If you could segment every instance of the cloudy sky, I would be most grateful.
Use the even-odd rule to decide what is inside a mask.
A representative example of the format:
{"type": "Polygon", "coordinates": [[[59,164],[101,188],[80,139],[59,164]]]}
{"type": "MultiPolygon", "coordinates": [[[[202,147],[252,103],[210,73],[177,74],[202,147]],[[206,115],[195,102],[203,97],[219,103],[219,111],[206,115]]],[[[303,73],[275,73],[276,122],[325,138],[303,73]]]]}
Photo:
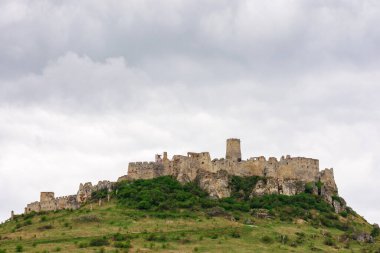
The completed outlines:
{"type": "Polygon", "coordinates": [[[127,172],[128,161],[152,160],[156,152],[168,151],[170,156],[191,151],[210,151],[213,157],[223,157],[225,153],[225,138],[236,137],[242,140],[243,158],[262,155],[279,157],[286,154],[318,158],[322,168],[333,167],[340,193],[354,209],[371,222],[380,223],[379,179],[380,121],[380,1],[339,1],[251,1],[194,1],[111,1],[41,1],[1,0],[0,7],[0,220],[8,219],[11,210],[21,213],[26,203],[38,200],[40,191],[54,191],[58,196],[76,193],[79,183],[106,179],[113,180],[127,172]]]}

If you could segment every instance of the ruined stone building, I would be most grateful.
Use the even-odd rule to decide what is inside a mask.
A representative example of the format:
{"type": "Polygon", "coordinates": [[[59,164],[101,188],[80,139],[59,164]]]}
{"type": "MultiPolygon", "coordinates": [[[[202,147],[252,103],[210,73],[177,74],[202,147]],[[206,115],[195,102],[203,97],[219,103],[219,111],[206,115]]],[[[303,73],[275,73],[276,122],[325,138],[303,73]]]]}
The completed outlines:
{"type": "Polygon", "coordinates": [[[99,181],[99,183],[93,186],[90,182],[84,184],[80,184],[79,189],[76,195],[72,195],[54,198],[54,192],[40,192],[40,201],[33,202],[27,205],[25,209],[25,213],[37,212],[46,211],[52,211],[66,209],[72,209],[74,210],[79,208],[81,204],[85,203],[91,196],[92,192],[97,190],[106,189],[111,190],[113,183],[109,181],[99,181]]]}
{"type": "Polygon", "coordinates": [[[284,156],[279,159],[272,157],[267,159],[263,156],[249,158],[246,160],[242,160],[240,139],[227,139],[226,148],[226,154],[225,158],[219,159],[211,159],[209,152],[188,152],[186,156],[180,155],[174,155],[171,161],[165,151],[162,156],[157,154],[154,162],[135,162],[129,163],[128,170],[128,174],[119,178],[119,181],[124,180],[149,179],[161,176],[168,175],[172,176],[181,182],[189,182],[194,181],[212,197],[220,198],[229,197],[231,193],[229,185],[230,176],[258,176],[264,178],[257,183],[251,194],[252,197],[267,194],[277,194],[294,195],[305,191],[306,184],[312,185],[314,193],[322,196],[337,209],[341,208],[338,202],[334,202],[333,197],[338,195],[338,190],[334,178],[333,169],[325,169],[320,171],[319,166],[319,160],[311,158],[284,156]]]}
{"type": "MultiPolygon", "coordinates": [[[[151,179],[156,177],[169,175],[175,178],[180,182],[195,182],[213,198],[230,197],[231,191],[229,183],[231,176],[257,176],[261,178],[252,191],[251,197],[267,194],[275,194],[294,195],[305,191],[306,185],[311,186],[314,194],[321,196],[335,208],[337,213],[346,205],[341,201],[337,201],[334,197],[338,196],[338,190],[334,180],[333,169],[319,170],[319,160],[310,158],[284,156],[279,159],[273,157],[265,158],[264,156],[254,157],[244,160],[242,159],[240,139],[228,139],[226,145],[226,157],[221,159],[211,159],[209,152],[189,152],[185,155],[173,155],[172,160],[168,158],[167,152],[155,156],[155,161],[149,162],[129,162],[127,175],[120,177],[117,181],[143,179],[151,179]]],[[[53,192],[41,192],[40,201],[28,204],[25,209],[25,213],[66,209],[76,209],[90,198],[93,191],[104,189],[111,190],[113,183],[109,181],[101,181],[95,186],[90,183],[80,184],[77,194],[64,197],[55,198],[53,192]]]]}

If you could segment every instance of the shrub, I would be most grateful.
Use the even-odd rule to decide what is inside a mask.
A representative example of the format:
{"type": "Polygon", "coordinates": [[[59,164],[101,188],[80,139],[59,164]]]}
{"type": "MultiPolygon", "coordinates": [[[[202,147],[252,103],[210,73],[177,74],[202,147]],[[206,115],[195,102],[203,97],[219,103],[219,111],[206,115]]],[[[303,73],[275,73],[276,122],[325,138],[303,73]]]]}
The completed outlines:
{"type": "Polygon", "coordinates": [[[17,245],[15,251],[18,252],[23,252],[23,246],[19,245],[17,245]]]}
{"type": "Polygon", "coordinates": [[[270,236],[266,235],[262,237],[261,240],[263,243],[269,244],[273,243],[273,240],[270,236]]]}
{"type": "Polygon", "coordinates": [[[380,235],[380,230],[379,226],[375,226],[377,225],[373,226],[373,228],[371,232],[371,236],[374,237],[376,237],[380,235]]]}
{"type": "Polygon", "coordinates": [[[335,240],[334,239],[330,237],[326,237],[324,240],[324,244],[330,246],[335,246],[335,240]]]}
{"type": "Polygon", "coordinates": [[[313,182],[309,182],[305,184],[305,193],[312,194],[313,192],[314,187],[314,183],[313,182]]]}
{"type": "Polygon", "coordinates": [[[92,246],[104,246],[109,245],[109,244],[108,240],[104,237],[100,238],[95,238],[90,240],[89,245],[92,246]]]}
{"type": "Polygon", "coordinates": [[[106,198],[109,193],[108,194],[108,189],[106,188],[104,189],[98,190],[91,193],[91,199],[94,201],[99,201],[97,200],[102,199],[106,198]]]}
{"type": "Polygon", "coordinates": [[[0,253],[6,253],[6,250],[4,249],[0,249],[0,253]]]}
{"type": "Polygon", "coordinates": [[[50,224],[46,225],[43,226],[37,228],[40,230],[48,230],[53,228],[54,227],[50,224]]]}
{"type": "Polygon", "coordinates": [[[27,226],[32,224],[32,220],[30,219],[26,220],[25,220],[22,225],[23,226],[27,226]]]}
{"type": "Polygon", "coordinates": [[[147,241],[153,241],[162,242],[166,242],[167,240],[166,236],[164,235],[156,236],[158,235],[153,234],[149,234],[146,238],[147,241]]]}
{"type": "Polygon", "coordinates": [[[83,215],[73,219],[76,222],[86,223],[95,222],[99,222],[100,220],[100,218],[98,216],[90,214],[91,215],[83,215]]]}
{"type": "Polygon", "coordinates": [[[40,219],[40,222],[44,222],[47,221],[47,217],[46,216],[42,216],[40,219]]]}
{"type": "Polygon", "coordinates": [[[232,236],[230,237],[236,238],[240,238],[241,236],[239,232],[240,231],[235,230],[233,231],[232,231],[230,235],[232,236]]]}
{"type": "Polygon", "coordinates": [[[125,242],[115,242],[114,247],[117,248],[121,248],[128,249],[132,246],[131,245],[129,241],[125,242]]]}
{"type": "Polygon", "coordinates": [[[146,210],[169,210],[179,208],[191,208],[197,205],[201,205],[201,199],[205,199],[208,195],[195,184],[197,183],[189,183],[182,185],[175,179],[169,176],[164,176],[148,180],[138,180],[131,182],[122,182],[116,185],[116,189],[118,192],[117,197],[120,204],[135,208],[146,210]]]}
{"type": "Polygon", "coordinates": [[[82,242],[78,244],[78,248],[85,248],[89,246],[88,243],[82,242]]]}
{"type": "Polygon", "coordinates": [[[242,199],[247,200],[249,199],[249,196],[255,186],[259,180],[263,179],[264,180],[262,177],[256,176],[246,177],[232,176],[230,180],[230,184],[232,191],[232,196],[238,199],[242,199]]]}
{"type": "Polygon", "coordinates": [[[127,236],[119,233],[117,233],[113,235],[113,240],[116,241],[122,241],[126,240],[127,237],[125,237],[127,236]]]}

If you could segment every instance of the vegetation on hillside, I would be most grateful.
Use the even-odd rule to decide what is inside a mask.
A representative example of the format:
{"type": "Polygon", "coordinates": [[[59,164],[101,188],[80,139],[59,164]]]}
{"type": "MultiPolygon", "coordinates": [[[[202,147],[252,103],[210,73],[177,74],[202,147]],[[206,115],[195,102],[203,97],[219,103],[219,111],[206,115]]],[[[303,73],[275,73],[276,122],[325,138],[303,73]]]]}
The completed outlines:
{"type": "Polygon", "coordinates": [[[358,242],[355,235],[364,232],[378,238],[379,228],[370,225],[359,216],[352,212],[338,215],[334,213],[330,205],[317,196],[307,193],[292,196],[276,195],[267,195],[250,199],[249,194],[260,178],[256,177],[243,178],[231,177],[232,197],[223,199],[212,199],[194,183],[182,184],[170,177],[161,177],[150,180],[138,180],[131,182],[121,182],[116,185],[111,193],[111,201],[107,202],[107,191],[103,190],[93,193],[91,202],[74,211],[65,210],[16,216],[15,220],[0,225],[0,253],[21,252],[135,252],[251,252],[254,247],[256,252],[360,252],[380,252],[380,245],[378,240],[371,244],[358,242]],[[102,206],[98,206],[98,199],[103,199],[102,206]]]}

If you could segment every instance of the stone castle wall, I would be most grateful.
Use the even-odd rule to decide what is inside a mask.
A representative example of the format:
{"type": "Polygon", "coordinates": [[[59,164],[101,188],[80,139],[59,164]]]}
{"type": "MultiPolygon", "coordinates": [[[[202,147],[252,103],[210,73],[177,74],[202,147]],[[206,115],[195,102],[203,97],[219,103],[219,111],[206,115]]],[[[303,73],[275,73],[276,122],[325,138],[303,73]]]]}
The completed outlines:
{"type": "Polygon", "coordinates": [[[37,212],[46,211],[51,211],[67,209],[74,209],[72,210],[79,209],[80,205],[84,203],[91,198],[92,192],[99,190],[106,189],[110,191],[114,183],[106,180],[100,181],[94,186],[89,182],[84,184],[80,184],[79,189],[76,195],[72,195],[54,198],[54,192],[41,192],[40,197],[40,201],[33,202],[27,205],[25,209],[25,213],[37,212]]]}
{"type": "MultiPolygon", "coordinates": [[[[226,158],[211,160],[210,154],[206,152],[197,153],[193,152],[189,152],[187,156],[179,155],[174,155],[170,161],[164,151],[164,159],[156,159],[156,162],[132,163],[129,164],[127,176],[120,177],[118,181],[126,180],[145,179],[151,179],[159,176],[168,175],[172,176],[181,182],[197,182],[200,187],[209,193],[211,197],[230,197],[230,190],[228,184],[230,176],[259,176],[267,179],[258,182],[257,187],[252,191],[252,196],[264,194],[275,194],[294,195],[305,191],[306,183],[314,182],[314,193],[323,196],[324,199],[333,204],[332,196],[337,195],[338,191],[335,182],[332,169],[319,170],[319,160],[311,158],[284,156],[279,159],[272,157],[267,160],[264,156],[254,157],[241,161],[240,141],[237,139],[228,139],[227,142],[226,158]],[[322,184],[322,187],[316,187],[319,180],[322,184]]],[[[161,155],[156,155],[156,157],[161,157],[161,155]]]]}
{"type": "MultiPolygon", "coordinates": [[[[174,155],[172,159],[168,159],[166,151],[162,155],[156,155],[155,162],[133,162],[128,164],[128,175],[120,177],[118,181],[126,180],[149,179],[167,175],[173,176],[180,182],[197,182],[200,187],[210,194],[211,197],[221,198],[230,196],[229,180],[231,175],[242,176],[258,176],[268,179],[259,181],[252,193],[252,196],[264,194],[278,194],[293,195],[304,191],[306,183],[320,181],[323,186],[319,188],[315,185],[315,193],[324,197],[328,202],[333,204],[336,209],[341,209],[335,207],[339,203],[334,203],[332,196],[337,195],[338,191],[336,186],[332,169],[319,170],[319,161],[315,159],[300,157],[283,157],[279,160],[273,156],[267,159],[263,156],[253,157],[246,160],[242,160],[240,144],[240,139],[228,139],[226,147],[226,158],[211,160],[209,152],[188,152],[187,156],[181,155],[174,155]]],[[[80,184],[77,194],[63,197],[55,198],[53,192],[42,192],[39,201],[28,204],[25,209],[25,213],[66,209],[77,209],[82,204],[88,201],[94,191],[105,189],[111,191],[114,183],[109,181],[100,181],[95,185],[89,182],[84,184],[80,184]]]]}
{"type": "Polygon", "coordinates": [[[66,209],[75,209],[79,208],[79,204],[76,201],[76,195],[65,196],[63,197],[54,198],[54,193],[50,192],[47,196],[45,193],[41,193],[41,196],[40,201],[33,202],[27,205],[25,209],[25,213],[37,212],[46,211],[52,211],[66,209]]]}
{"type": "Polygon", "coordinates": [[[211,160],[210,156],[208,152],[197,153],[189,152],[188,156],[176,155],[166,163],[162,162],[143,162],[130,163],[128,169],[128,178],[132,180],[137,179],[151,179],[160,176],[167,175],[171,175],[179,179],[179,181],[194,181],[198,170],[215,173],[222,170],[227,172],[229,175],[246,176],[255,176],[270,177],[282,179],[292,179],[306,181],[316,181],[319,176],[319,161],[315,159],[300,157],[293,157],[288,156],[279,161],[271,156],[268,160],[262,156],[240,161],[229,159],[217,159],[211,160]]]}

